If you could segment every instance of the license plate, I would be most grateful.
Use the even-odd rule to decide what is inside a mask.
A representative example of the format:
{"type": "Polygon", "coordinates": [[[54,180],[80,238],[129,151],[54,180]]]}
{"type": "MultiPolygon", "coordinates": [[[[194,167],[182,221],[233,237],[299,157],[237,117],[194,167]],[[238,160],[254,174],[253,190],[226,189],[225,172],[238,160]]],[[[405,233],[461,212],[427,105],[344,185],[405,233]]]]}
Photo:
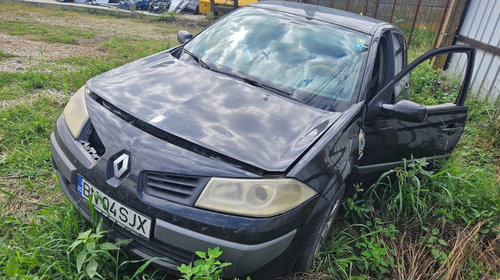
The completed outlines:
{"type": "Polygon", "coordinates": [[[88,201],[91,193],[93,204],[95,210],[107,217],[117,224],[127,229],[133,233],[150,239],[151,219],[143,215],[128,207],[113,199],[92,185],[81,176],[77,174],[77,192],[88,201]]]}

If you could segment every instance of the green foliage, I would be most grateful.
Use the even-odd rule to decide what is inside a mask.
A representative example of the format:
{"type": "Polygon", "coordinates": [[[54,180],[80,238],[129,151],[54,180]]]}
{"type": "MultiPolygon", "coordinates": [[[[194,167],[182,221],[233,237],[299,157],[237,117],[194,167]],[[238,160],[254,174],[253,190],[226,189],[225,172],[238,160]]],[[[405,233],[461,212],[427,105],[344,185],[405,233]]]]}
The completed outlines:
{"type": "MultiPolygon", "coordinates": [[[[454,268],[473,279],[489,276],[494,279],[499,276],[496,270],[498,266],[491,257],[483,257],[489,243],[493,242],[499,231],[500,217],[500,188],[498,163],[500,159],[500,114],[497,106],[469,97],[467,103],[470,109],[467,126],[461,141],[451,157],[446,161],[433,163],[435,170],[430,169],[430,163],[423,160],[405,160],[403,165],[382,175],[375,185],[370,186],[364,190],[358,187],[353,196],[345,199],[344,204],[345,213],[340,227],[344,229],[335,233],[325,251],[321,253],[318,267],[328,271],[330,277],[337,279],[348,278],[364,279],[373,277],[408,278],[408,274],[398,274],[402,271],[422,269],[418,275],[425,273],[433,274],[441,266],[458,256],[450,253],[460,244],[458,232],[469,226],[481,224],[480,230],[468,242],[466,257],[462,265],[454,268]],[[402,248],[406,252],[411,251],[422,258],[413,264],[410,257],[401,252],[395,251],[394,248],[402,248]]],[[[433,75],[424,72],[414,75],[433,75]]]]}
{"type": "MultiPolygon", "coordinates": [[[[325,266],[333,278],[390,276],[397,268],[396,259],[401,258],[391,245],[397,240],[404,239],[407,234],[418,237],[414,246],[438,266],[444,264],[451,250],[450,246],[453,242],[447,241],[454,229],[469,224],[483,223],[481,234],[490,235],[494,240],[500,223],[500,208],[499,187],[492,176],[485,177],[487,174],[456,167],[456,159],[452,159],[440,165],[441,170],[434,172],[427,170],[429,164],[424,160],[404,161],[404,165],[383,174],[377,182],[365,191],[359,188],[353,197],[346,199],[344,203],[345,212],[343,230],[334,234],[331,242],[321,255],[320,266],[325,266]]],[[[486,268],[481,272],[486,274],[486,268]]]]}
{"type": "MultiPolygon", "coordinates": [[[[81,13],[9,3],[0,3],[2,13],[15,14],[19,21],[1,20],[2,32],[39,41],[75,44],[93,37],[102,53],[93,57],[75,55],[69,58],[30,65],[26,71],[0,72],[0,100],[12,101],[12,105],[0,109],[0,278],[23,279],[76,279],[99,275],[107,279],[161,279],[166,277],[162,271],[148,268],[153,259],[148,261],[131,259],[118,248],[120,244],[107,242],[103,229],[89,227],[69,203],[65,202],[53,171],[48,140],[54,124],[62,110],[68,96],[46,92],[70,93],[82,86],[89,78],[136,59],[169,48],[167,40],[118,35],[100,42],[94,31],[75,29],[29,22],[26,14],[33,14],[42,17],[77,16],[81,13]]],[[[420,267],[429,262],[429,269],[419,275],[430,275],[448,260],[456,240],[457,232],[466,226],[482,223],[479,233],[472,238],[472,248],[483,249],[482,244],[495,239],[500,221],[499,177],[500,147],[499,107],[468,97],[469,113],[467,127],[459,145],[449,160],[441,163],[436,170],[430,172],[428,163],[423,161],[406,161],[404,166],[385,174],[375,186],[365,186],[345,201],[340,231],[335,232],[321,255],[316,269],[334,279],[411,278],[397,273],[409,264],[408,257],[397,250],[403,247],[405,251],[418,250],[424,258],[416,264],[420,267]]],[[[425,64],[414,72],[411,82],[417,87],[419,102],[450,102],[456,93],[454,77],[443,79],[442,73],[425,64]]],[[[207,275],[205,279],[217,279],[228,264],[218,261],[221,251],[213,248],[208,254],[199,252],[200,260],[183,268],[191,277],[207,275]]],[[[467,251],[463,264],[459,269],[465,278],[500,278],[491,262],[472,251],[467,251]]],[[[415,29],[412,40],[409,61],[430,48],[435,35],[426,30],[415,29]]],[[[180,26],[136,19],[127,19],[148,26],[148,31],[175,35],[180,26]]],[[[89,14],[85,16],[109,20],[114,18],[89,14]]],[[[11,54],[0,51],[0,59],[9,58],[11,54]]]]}
{"type": "Polygon", "coordinates": [[[161,22],[174,23],[176,20],[176,13],[173,11],[166,11],[162,13],[157,17],[156,16],[156,20],[161,22]]]}
{"type": "Polygon", "coordinates": [[[32,24],[28,22],[0,20],[0,26],[2,26],[2,32],[12,35],[21,36],[28,36],[32,40],[34,40],[52,43],[76,44],[80,39],[89,39],[95,36],[96,32],[63,27],[50,26],[41,24],[32,24]]]}
{"type": "Polygon", "coordinates": [[[373,221],[375,222],[367,221],[363,224],[357,224],[345,225],[345,229],[335,233],[332,237],[331,241],[320,255],[319,266],[325,266],[331,277],[335,279],[341,279],[353,277],[370,278],[370,276],[379,277],[385,276],[389,277],[391,271],[390,269],[395,266],[395,258],[393,250],[389,248],[387,241],[395,240],[395,234],[398,232],[394,224],[388,223],[384,223],[378,218],[373,221]]]}
{"type": "Polygon", "coordinates": [[[1,60],[5,58],[9,58],[16,57],[16,55],[4,52],[3,50],[0,50],[0,60],[1,60]]]}
{"type": "Polygon", "coordinates": [[[67,279],[72,273],[72,265],[68,263],[67,250],[68,246],[73,240],[73,236],[79,232],[83,222],[69,204],[59,204],[49,207],[45,206],[45,208],[34,212],[31,221],[27,222],[13,216],[2,217],[0,220],[0,278],[7,277],[13,279],[67,279]]]}
{"type": "Polygon", "coordinates": [[[200,259],[196,260],[193,266],[193,262],[187,265],[183,264],[177,269],[182,273],[182,279],[189,280],[219,280],[224,268],[232,264],[228,262],[222,262],[216,259],[221,256],[222,252],[218,246],[212,249],[208,248],[207,253],[201,251],[197,251],[196,254],[200,259]]]}
{"type": "Polygon", "coordinates": [[[431,250],[431,254],[434,259],[438,260],[438,262],[442,264],[449,255],[444,251],[448,244],[444,239],[439,238],[439,233],[440,233],[438,228],[434,228],[430,229],[426,227],[421,228],[427,233],[425,236],[421,236],[419,242],[421,244],[425,244],[425,246],[431,250]]]}
{"type": "Polygon", "coordinates": [[[125,240],[114,243],[106,242],[104,237],[108,231],[102,230],[102,219],[94,230],[90,229],[84,232],[80,232],[76,239],[69,247],[69,253],[73,252],[76,257],[76,266],[78,277],[78,279],[88,278],[91,279],[95,277],[102,279],[108,279],[110,278],[119,279],[118,275],[119,261],[119,250],[120,246],[125,245],[131,241],[129,240],[125,240]],[[115,272],[109,271],[105,275],[102,271],[106,271],[107,267],[98,264],[106,263],[108,260],[115,265],[115,272]],[[116,256],[112,255],[113,252],[116,252],[116,256]]]}
{"type": "Polygon", "coordinates": [[[82,279],[86,276],[90,278],[96,276],[102,279],[103,277],[99,274],[97,270],[99,262],[103,262],[109,259],[113,261],[113,258],[108,251],[116,251],[120,248],[114,244],[107,242],[101,243],[100,241],[106,232],[102,230],[100,222],[96,229],[95,233],[92,233],[92,229],[79,233],[77,238],[69,247],[69,252],[73,252],[77,255],[76,262],[77,271],[79,275],[78,279],[82,279]]]}
{"type": "Polygon", "coordinates": [[[211,12],[207,12],[209,13],[206,13],[205,17],[208,22],[213,22],[215,19],[215,17],[213,13],[211,12]]]}
{"type": "Polygon", "coordinates": [[[27,187],[32,186],[31,179],[37,176],[52,174],[53,172],[51,161],[49,145],[47,140],[52,132],[55,121],[62,110],[63,104],[60,100],[48,95],[42,95],[36,101],[31,104],[22,104],[0,113],[0,155],[4,155],[0,159],[0,176],[6,176],[17,175],[26,177],[25,183],[27,187]]]}
{"type": "MultiPolygon", "coordinates": [[[[135,60],[139,58],[144,57],[153,53],[168,49],[171,44],[162,40],[154,39],[147,39],[128,36],[122,37],[114,37],[107,41],[100,44],[100,49],[104,51],[109,53],[107,57],[111,63],[120,63],[122,64],[126,62],[135,60]]],[[[114,68],[119,65],[113,65],[114,68]]]]}
{"type": "MultiPolygon", "coordinates": [[[[422,225],[429,211],[429,203],[431,192],[422,183],[422,178],[428,178],[433,174],[424,169],[428,164],[425,159],[419,159],[408,161],[403,158],[403,166],[394,169],[382,174],[378,181],[368,189],[365,197],[371,200],[375,200],[385,207],[381,209],[376,209],[385,220],[399,220],[405,218],[408,222],[416,218],[422,225]]],[[[369,201],[364,201],[365,204],[378,205],[380,204],[369,201]]],[[[357,203],[363,203],[362,199],[357,203]]]]}
{"type": "MultiPolygon", "coordinates": [[[[435,37],[435,31],[432,31],[424,27],[419,29],[418,27],[413,30],[411,41],[409,46],[408,55],[408,61],[411,62],[419,56],[424,53],[431,50],[435,37]]],[[[400,25],[396,24],[402,31],[406,38],[408,38],[410,30],[410,26],[406,25],[400,25]]]]}
{"type": "Polygon", "coordinates": [[[441,70],[433,68],[428,60],[413,70],[410,77],[411,91],[410,100],[423,105],[434,105],[446,103],[454,103],[461,87],[462,78],[459,76],[454,76],[441,70]]]}
{"type": "MultiPolygon", "coordinates": [[[[91,77],[141,57],[166,49],[169,43],[159,39],[147,39],[127,37],[116,37],[102,43],[101,48],[107,55],[92,57],[72,57],[57,61],[49,61],[42,55],[42,62],[30,62],[26,71],[0,72],[0,100],[9,100],[6,107],[0,107],[0,278],[23,279],[69,279],[88,278],[94,274],[94,278],[117,279],[164,279],[168,277],[160,270],[149,267],[156,258],[147,261],[133,259],[114,247],[121,244],[108,243],[101,228],[90,229],[77,212],[65,201],[53,170],[48,139],[67,99],[66,93],[74,92],[91,77]]],[[[75,43],[94,36],[94,32],[79,33],[70,28],[62,28],[40,24],[15,23],[2,21],[3,33],[11,33],[46,42],[75,43]],[[64,39],[64,34],[69,35],[74,39],[64,39]]],[[[0,3],[10,13],[20,13],[22,19],[24,10],[54,17],[75,13],[50,9],[41,9],[18,4],[0,3]]],[[[8,53],[0,52],[1,58],[11,57],[8,53]]]]}

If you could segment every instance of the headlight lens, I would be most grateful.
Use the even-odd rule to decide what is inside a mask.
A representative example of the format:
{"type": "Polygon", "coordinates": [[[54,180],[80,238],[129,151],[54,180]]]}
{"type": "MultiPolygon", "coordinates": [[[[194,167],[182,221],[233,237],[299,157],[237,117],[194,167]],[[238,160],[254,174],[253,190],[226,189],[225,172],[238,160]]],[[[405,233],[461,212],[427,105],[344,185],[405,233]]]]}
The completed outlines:
{"type": "Polygon", "coordinates": [[[298,206],[313,197],[316,193],[314,190],[297,180],[288,178],[278,179],[241,179],[219,178],[212,178],[208,183],[195,204],[196,207],[227,213],[255,217],[268,217],[280,214],[290,210],[298,206]]]}
{"type": "Polygon", "coordinates": [[[76,140],[80,134],[83,127],[89,118],[88,111],[87,112],[85,97],[88,91],[84,85],[71,97],[65,108],[63,112],[66,124],[72,135],[76,140]]]}

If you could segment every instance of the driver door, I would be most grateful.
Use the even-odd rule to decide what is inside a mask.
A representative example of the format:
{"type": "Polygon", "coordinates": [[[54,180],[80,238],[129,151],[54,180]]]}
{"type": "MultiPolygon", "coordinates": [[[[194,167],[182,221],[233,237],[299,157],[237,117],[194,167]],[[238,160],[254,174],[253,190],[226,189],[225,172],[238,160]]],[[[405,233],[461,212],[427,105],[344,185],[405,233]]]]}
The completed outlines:
{"type": "MultiPolygon", "coordinates": [[[[467,117],[468,109],[464,104],[471,79],[475,50],[467,46],[451,46],[430,51],[417,59],[397,74],[368,102],[363,120],[365,139],[365,147],[358,166],[358,175],[376,175],[402,164],[402,159],[419,158],[425,157],[429,160],[439,159],[450,153],[455,147],[462,135],[467,117]],[[468,61],[460,88],[453,86],[451,90],[456,92],[456,98],[449,101],[442,97],[448,94],[440,88],[443,84],[426,85],[427,94],[419,99],[416,92],[398,94],[402,82],[406,83],[408,77],[417,67],[440,55],[452,55],[461,55],[468,61]],[[427,102],[429,95],[436,95],[437,102],[429,104],[419,104],[427,102]],[[415,102],[410,101],[412,97],[417,97],[415,102]]],[[[419,79],[410,82],[410,89],[413,83],[420,83],[419,79]]]]}

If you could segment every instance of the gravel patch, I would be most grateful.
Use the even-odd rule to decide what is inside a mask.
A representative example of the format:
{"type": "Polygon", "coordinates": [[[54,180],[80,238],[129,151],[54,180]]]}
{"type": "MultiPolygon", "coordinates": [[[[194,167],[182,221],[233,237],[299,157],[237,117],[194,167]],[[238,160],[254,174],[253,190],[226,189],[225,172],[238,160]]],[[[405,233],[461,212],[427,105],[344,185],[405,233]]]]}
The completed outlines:
{"type": "MultiPolygon", "coordinates": [[[[21,36],[13,36],[4,34],[0,34],[0,50],[6,53],[16,55],[16,57],[0,59],[0,71],[13,72],[22,72],[31,67],[36,67],[42,63],[51,62],[60,59],[69,58],[75,56],[99,56],[104,55],[103,52],[98,49],[98,45],[89,43],[85,46],[81,45],[76,45],[52,43],[48,43],[29,40],[21,36]]],[[[70,65],[64,65],[68,68],[70,65]]]]}
{"type": "Polygon", "coordinates": [[[160,27],[153,24],[147,24],[138,21],[132,18],[111,18],[95,16],[91,16],[84,14],[74,13],[70,16],[66,15],[56,16],[40,14],[40,13],[23,10],[22,13],[10,13],[0,12],[0,17],[4,20],[23,22],[69,28],[90,31],[95,31],[101,33],[111,34],[116,36],[129,35],[139,36],[143,38],[154,38],[156,39],[165,38],[160,27]]]}
{"type": "Polygon", "coordinates": [[[0,187],[3,192],[0,192],[0,206],[2,206],[1,214],[7,216],[15,216],[29,222],[33,218],[29,216],[29,213],[38,209],[41,207],[46,207],[58,203],[62,201],[61,196],[55,195],[54,194],[55,183],[51,176],[44,175],[44,178],[38,177],[45,186],[42,188],[37,188],[36,191],[26,189],[26,186],[22,182],[23,176],[12,176],[4,178],[0,178],[0,187]]]}
{"type": "MultiPolygon", "coordinates": [[[[52,89],[45,89],[43,90],[37,90],[32,94],[27,95],[16,99],[8,100],[4,100],[0,99],[0,113],[8,109],[9,107],[23,104],[29,106],[41,97],[46,95],[50,96],[54,98],[54,102],[63,104],[66,96],[64,92],[52,89]]],[[[0,139],[1,141],[1,134],[0,139]]],[[[1,160],[1,155],[0,158],[1,160]]]]}

